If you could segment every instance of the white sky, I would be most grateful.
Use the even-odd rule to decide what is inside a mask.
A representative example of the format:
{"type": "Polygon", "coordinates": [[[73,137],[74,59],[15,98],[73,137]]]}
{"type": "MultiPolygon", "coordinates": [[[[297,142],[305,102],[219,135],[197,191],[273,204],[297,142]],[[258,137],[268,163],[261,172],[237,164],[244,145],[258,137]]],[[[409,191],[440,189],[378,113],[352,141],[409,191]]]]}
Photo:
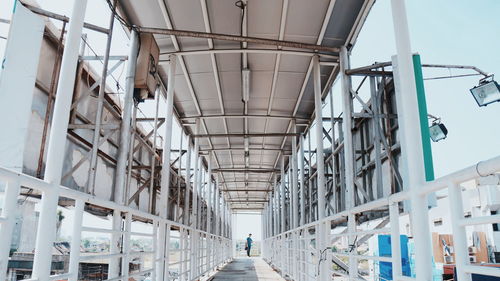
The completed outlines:
{"type": "MultiPolygon", "coordinates": [[[[421,55],[423,63],[456,64],[473,65],[492,73],[500,73],[500,57],[497,52],[500,48],[500,18],[497,14],[500,10],[500,1],[490,0],[467,1],[463,0],[408,0],[407,5],[412,44],[413,50],[421,55]]],[[[425,86],[429,113],[440,117],[449,130],[448,139],[432,144],[436,177],[438,177],[500,154],[498,142],[500,138],[500,102],[486,107],[479,108],[470,94],[469,89],[478,84],[479,77],[425,81],[425,86]]],[[[389,61],[395,50],[390,7],[388,0],[378,0],[374,6],[363,28],[352,54],[352,67],[364,66],[376,62],[389,61]]],[[[238,215],[236,238],[244,238],[251,231],[255,238],[260,237],[260,229],[261,225],[259,217],[254,215],[238,215]]],[[[86,21],[103,26],[108,24],[109,17],[108,9],[103,0],[89,0],[86,21]]],[[[60,14],[70,15],[72,1],[48,0],[40,0],[42,7],[60,14]]],[[[126,37],[120,27],[116,27],[112,50],[112,55],[126,55],[128,47],[126,37]]],[[[104,35],[89,32],[89,40],[98,53],[102,54],[105,44],[104,35]]],[[[9,19],[13,0],[2,0],[0,4],[0,18],[9,19]]],[[[424,68],[424,77],[430,77],[463,73],[459,71],[438,70],[430,71],[424,68]]],[[[337,113],[341,111],[338,100],[339,82],[332,88],[335,95],[334,108],[337,113]]],[[[0,23],[0,36],[8,36],[8,25],[0,23]]],[[[141,105],[142,111],[151,114],[152,103],[141,105]]],[[[0,39],[0,57],[3,57],[5,40],[0,39]]],[[[178,137],[173,139],[173,144],[178,146],[178,137]]],[[[163,110],[159,116],[165,116],[163,110]]]]}

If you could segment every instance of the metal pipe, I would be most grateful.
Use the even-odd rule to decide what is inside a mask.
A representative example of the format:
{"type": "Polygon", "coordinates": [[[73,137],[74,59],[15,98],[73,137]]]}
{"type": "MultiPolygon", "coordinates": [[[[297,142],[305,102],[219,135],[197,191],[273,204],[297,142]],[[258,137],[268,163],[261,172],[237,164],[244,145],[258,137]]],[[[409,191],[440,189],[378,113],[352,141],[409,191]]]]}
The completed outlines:
{"type": "Polygon", "coordinates": [[[128,58],[129,58],[127,68],[125,87],[124,100],[122,115],[122,121],[120,125],[120,143],[118,153],[114,191],[114,201],[122,205],[125,201],[124,193],[126,186],[126,172],[127,158],[129,151],[131,148],[131,133],[132,113],[134,104],[133,95],[137,60],[138,46],[139,40],[137,34],[133,29],[130,35],[130,44],[128,58]]]}
{"type": "Polygon", "coordinates": [[[156,163],[157,157],[156,153],[157,149],[156,145],[158,125],[159,101],[160,103],[160,92],[159,87],[157,87],[155,97],[155,115],[153,123],[154,124],[152,138],[153,138],[152,143],[152,147],[153,152],[150,159],[150,173],[151,179],[150,177],[149,192],[149,207],[150,213],[155,214],[156,212],[155,208],[156,198],[155,183],[156,175],[155,177],[156,169],[156,163]]]}
{"type": "MultiPolygon", "coordinates": [[[[21,2],[23,6],[24,6],[33,12],[33,13],[51,18],[62,21],[66,23],[70,21],[70,18],[69,18],[65,16],[41,9],[41,8],[30,5],[23,2],[21,2]]],[[[109,30],[105,28],[92,24],[84,22],[83,27],[91,30],[106,34],[110,31],[109,30]]]]}
{"type": "MultiPolygon", "coordinates": [[[[299,196],[298,187],[298,174],[297,151],[297,141],[296,137],[292,137],[292,158],[291,156],[292,163],[291,168],[292,166],[292,184],[291,195],[292,203],[291,201],[292,207],[292,216],[293,220],[291,226],[292,229],[298,227],[299,221],[299,217],[298,194],[299,196]]],[[[294,132],[297,133],[297,129],[293,121],[292,127],[294,132]]],[[[300,133],[298,137],[301,137],[300,133]]]]}
{"type": "MultiPolygon", "coordinates": [[[[101,132],[102,119],[104,98],[105,94],[106,84],[109,61],[110,51],[113,33],[113,28],[115,19],[114,15],[115,11],[114,9],[111,13],[109,23],[109,32],[107,35],[106,49],[105,50],[102,70],[97,101],[97,107],[96,112],[94,133],[93,136],[91,153],[90,164],[88,175],[89,175],[87,182],[87,191],[94,195],[95,181],[97,170],[98,155],[97,154],[99,147],[98,148],[99,139],[101,132]]],[[[117,0],[114,0],[114,7],[116,7],[117,0]]]]}
{"type": "Polygon", "coordinates": [[[58,96],[55,101],[52,123],[47,154],[47,164],[44,179],[53,186],[42,194],[40,214],[38,226],[32,277],[41,281],[48,281],[49,279],[52,257],[52,248],[55,237],[56,216],[59,194],[59,189],[58,187],[61,182],[62,171],[65,154],[64,150],[66,146],[67,131],[72,95],[74,85],[80,40],[82,34],[83,22],[87,4],[87,0],[82,0],[74,2],[63,55],[59,80],[57,90],[58,96]]]}
{"type": "MultiPolygon", "coordinates": [[[[173,117],[173,103],[175,84],[176,56],[170,56],[170,64],[168,70],[168,81],[167,90],[165,130],[163,148],[162,167],[160,173],[161,173],[160,190],[160,200],[159,213],[161,218],[168,219],[169,211],[168,203],[170,187],[170,174],[171,176],[170,168],[171,148],[173,117]]],[[[164,279],[165,265],[164,258],[170,254],[165,252],[167,244],[165,240],[167,230],[162,226],[159,230],[159,244],[157,260],[161,259],[157,264],[157,269],[156,273],[160,281],[164,279]]],[[[154,174],[152,174],[152,180],[154,180],[154,174]]],[[[154,162],[155,155],[153,155],[153,160],[154,162]]]]}
{"type": "Polygon", "coordinates": [[[304,152],[304,137],[302,133],[299,138],[299,159],[300,157],[299,166],[300,172],[299,176],[300,188],[299,194],[300,198],[300,215],[299,226],[304,225],[305,223],[305,173],[304,152]]]}
{"type": "Polygon", "coordinates": [[[237,137],[241,137],[245,138],[250,137],[280,137],[297,136],[300,134],[296,133],[247,133],[249,134],[241,133],[230,133],[226,134],[196,134],[191,136],[194,138],[218,138],[237,137]]]}
{"type": "MultiPolygon", "coordinates": [[[[71,245],[79,245],[81,242],[82,225],[83,217],[85,202],[81,200],[75,200],[74,216],[73,221],[73,226],[71,240],[71,245]]],[[[78,280],[80,253],[80,247],[71,247],[70,252],[70,257],[68,273],[70,274],[69,281],[76,281],[78,280]]]]}
{"type": "Polygon", "coordinates": [[[212,202],[211,198],[212,180],[212,169],[211,158],[211,154],[209,154],[207,160],[208,167],[207,172],[208,175],[206,195],[207,209],[207,226],[206,230],[208,233],[212,233],[212,227],[211,223],[212,217],[212,202]]]}
{"type": "MultiPolygon", "coordinates": [[[[319,57],[315,56],[312,61],[313,63],[313,79],[315,103],[316,133],[316,152],[317,182],[317,196],[318,220],[322,220],[325,216],[325,196],[326,194],[325,189],[324,158],[323,135],[322,101],[321,81],[321,77],[319,61],[319,57]]],[[[326,248],[327,242],[325,239],[326,225],[322,222],[319,226],[318,240],[318,250],[322,250],[326,248]]],[[[323,263],[320,268],[320,275],[319,277],[321,281],[326,280],[328,275],[327,271],[330,270],[326,267],[327,263],[323,263]]]]}
{"type": "MultiPolygon", "coordinates": [[[[199,138],[195,138],[194,141],[194,182],[192,190],[193,192],[193,221],[191,224],[192,227],[196,229],[198,226],[197,227],[198,211],[198,196],[199,176],[200,170],[201,170],[199,166],[199,138]]],[[[196,121],[196,134],[200,134],[200,121],[198,118],[196,121]]]]}
{"type": "Polygon", "coordinates": [[[281,224],[281,232],[285,232],[286,229],[285,224],[285,161],[285,157],[283,156],[281,157],[280,172],[281,177],[280,180],[280,194],[281,206],[280,210],[281,224]]]}
{"type": "MultiPolygon", "coordinates": [[[[54,99],[55,91],[57,86],[56,82],[59,75],[60,66],[62,54],[63,41],[65,33],[66,26],[66,22],[64,22],[62,27],[61,32],[59,39],[56,53],[56,57],[54,62],[50,85],[49,93],[46,108],[44,119],[44,123],[41,140],[40,147],[39,155],[38,164],[36,172],[37,177],[41,178],[42,169],[46,143],[48,131],[49,121],[52,110],[52,106],[54,99]]],[[[82,55],[86,45],[82,42],[80,51],[82,55]]],[[[78,75],[78,81],[80,78],[78,75]]]]}
{"type": "Polygon", "coordinates": [[[399,204],[396,202],[390,204],[389,207],[390,225],[391,231],[390,236],[391,234],[391,251],[392,265],[393,279],[396,280],[396,276],[402,276],[401,248],[399,225],[399,204]]]}
{"type": "Polygon", "coordinates": [[[184,203],[183,220],[183,224],[186,225],[190,225],[190,213],[189,215],[191,184],[191,157],[192,159],[191,152],[191,139],[188,135],[187,147],[186,166],[186,175],[185,180],[186,178],[185,187],[184,203]]]}
{"type": "Polygon", "coordinates": [[[471,275],[465,271],[465,267],[470,265],[468,257],[469,255],[467,244],[466,228],[458,223],[462,220],[464,211],[463,206],[462,193],[461,186],[455,183],[451,182],[448,185],[448,191],[450,212],[454,246],[455,253],[456,275],[457,280],[471,281],[471,275]]]}
{"type": "Polygon", "coordinates": [[[173,29],[142,27],[141,27],[136,28],[142,33],[146,33],[166,35],[185,37],[200,38],[220,40],[263,45],[286,47],[298,49],[302,49],[332,53],[338,53],[340,48],[324,46],[317,44],[310,44],[297,42],[276,40],[271,39],[225,34],[204,32],[173,29]]]}
{"type": "Polygon", "coordinates": [[[391,0],[392,13],[397,55],[393,60],[393,68],[396,63],[398,76],[395,80],[396,88],[400,88],[396,93],[396,100],[398,104],[398,120],[403,158],[406,162],[407,176],[404,182],[409,189],[411,209],[410,213],[415,245],[415,263],[417,275],[416,281],[432,280],[432,251],[428,219],[427,202],[427,197],[417,193],[425,181],[425,174],[423,160],[422,143],[419,120],[419,113],[415,80],[408,24],[406,14],[405,1],[399,0],[391,0]]]}
{"type": "MultiPolygon", "coordinates": [[[[348,52],[345,46],[342,46],[340,54],[340,69],[342,85],[342,94],[343,124],[344,156],[345,180],[347,194],[345,198],[346,204],[346,210],[349,210],[355,207],[354,167],[354,152],[352,130],[352,113],[353,109],[352,106],[351,83],[350,77],[345,74],[345,69],[348,69],[350,64],[349,59],[348,52]]],[[[349,274],[350,278],[357,278],[358,272],[358,266],[356,258],[349,252],[349,274]]],[[[354,233],[356,228],[355,216],[351,214],[348,218],[348,232],[354,233]]],[[[355,237],[349,236],[349,244],[352,245],[355,243],[354,238],[355,237]]]]}

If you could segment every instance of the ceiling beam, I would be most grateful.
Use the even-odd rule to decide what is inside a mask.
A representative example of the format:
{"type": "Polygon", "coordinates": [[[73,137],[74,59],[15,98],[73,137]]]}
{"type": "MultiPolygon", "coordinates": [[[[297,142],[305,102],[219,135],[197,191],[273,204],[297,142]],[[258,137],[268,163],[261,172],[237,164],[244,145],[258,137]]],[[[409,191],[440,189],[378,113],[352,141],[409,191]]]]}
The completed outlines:
{"type": "Polygon", "coordinates": [[[234,118],[252,118],[273,119],[287,120],[302,121],[309,121],[309,119],[307,118],[303,118],[291,116],[279,115],[258,115],[254,114],[242,115],[227,115],[223,114],[221,115],[217,115],[193,116],[181,117],[180,120],[183,121],[189,121],[194,120],[198,118],[205,120],[210,119],[214,119],[225,118],[229,119],[234,118]]]}
{"type": "Polygon", "coordinates": [[[224,172],[243,173],[271,173],[279,171],[279,169],[275,169],[257,168],[217,168],[219,169],[214,169],[211,171],[216,172],[224,172]]]}
{"type": "Polygon", "coordinates": [[[226,134],[198,134],[192,135],[192,137],[197,138],[213,138],[240,137],[244,137],[242,138],[251,137],[283,137],[294,136],[298,136],[301,134],[297,133],[250,133],[246,134],[242,133],[230,133],[226,134]]]}
{"type": "Polygon", "coordinates": [[[261,45],[276,46],[307,50],[318,51],[337,54],[341,50],[337,47],[332,47],[321,45],[311,44],[293,41],[286,41],[263,38],[242,36],[227,34],[203,32],[188,30],[183,30],[168,28],[136,27],[139,32],[144,33],[181,37],[202,38],[236,42],[257,44],[261,45]]]}

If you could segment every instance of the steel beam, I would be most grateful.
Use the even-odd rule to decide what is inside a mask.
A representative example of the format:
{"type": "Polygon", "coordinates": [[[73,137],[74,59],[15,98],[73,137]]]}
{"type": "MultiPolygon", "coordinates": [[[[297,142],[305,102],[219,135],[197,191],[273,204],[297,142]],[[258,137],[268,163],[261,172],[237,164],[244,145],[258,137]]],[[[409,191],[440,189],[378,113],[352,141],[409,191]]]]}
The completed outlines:
{"type": "Polygon", "coordinates": [[[142,33],[148,33],[152,34],[176,36],[183,37],[200,38],[220,40],[263,45],[284,47],[324,52],[329,53],[338,53],[340,48],[320,45],[297,42],[277,40],[262,38],[235,35],[215,33],[201,32],[197,31],[162,28],[138,27],[136,28],[142,33]]]}
{"type": "Polygon", "coordinates": [[[124,192],[126,187],[126,175],[125,177],[127,162],[127,158],[129,151],[131,148],[131,130],[132,114],[134,105],[133,96],[137,58],[139,38],[136,32],[132,31],[130,35],[129,60],[128,59],[125,87],[124,101],[122,115],[122,119],[120,133],[120,144],[118,150],[118,156],[116,169],[115,184],[113,196],[115,203],[123,204],[125,200],[124,192]]]}

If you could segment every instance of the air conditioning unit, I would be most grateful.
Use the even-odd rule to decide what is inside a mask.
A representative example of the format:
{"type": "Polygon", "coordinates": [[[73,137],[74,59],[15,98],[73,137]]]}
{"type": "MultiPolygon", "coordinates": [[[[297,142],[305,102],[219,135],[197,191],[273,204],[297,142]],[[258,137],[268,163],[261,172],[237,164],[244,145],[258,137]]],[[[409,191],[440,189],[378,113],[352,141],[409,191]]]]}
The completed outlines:
{"type": "Polygon", "coordinates": [[[159,48],[152,34],[146,34],[144,33],[140,35],[140,48],[137,60],[136,71],[135,75],[134,98],[137,102],[142,102],[147,99],[154,99],[157,83],[155,76],[158,68],[159,54],[159,48]]]}

